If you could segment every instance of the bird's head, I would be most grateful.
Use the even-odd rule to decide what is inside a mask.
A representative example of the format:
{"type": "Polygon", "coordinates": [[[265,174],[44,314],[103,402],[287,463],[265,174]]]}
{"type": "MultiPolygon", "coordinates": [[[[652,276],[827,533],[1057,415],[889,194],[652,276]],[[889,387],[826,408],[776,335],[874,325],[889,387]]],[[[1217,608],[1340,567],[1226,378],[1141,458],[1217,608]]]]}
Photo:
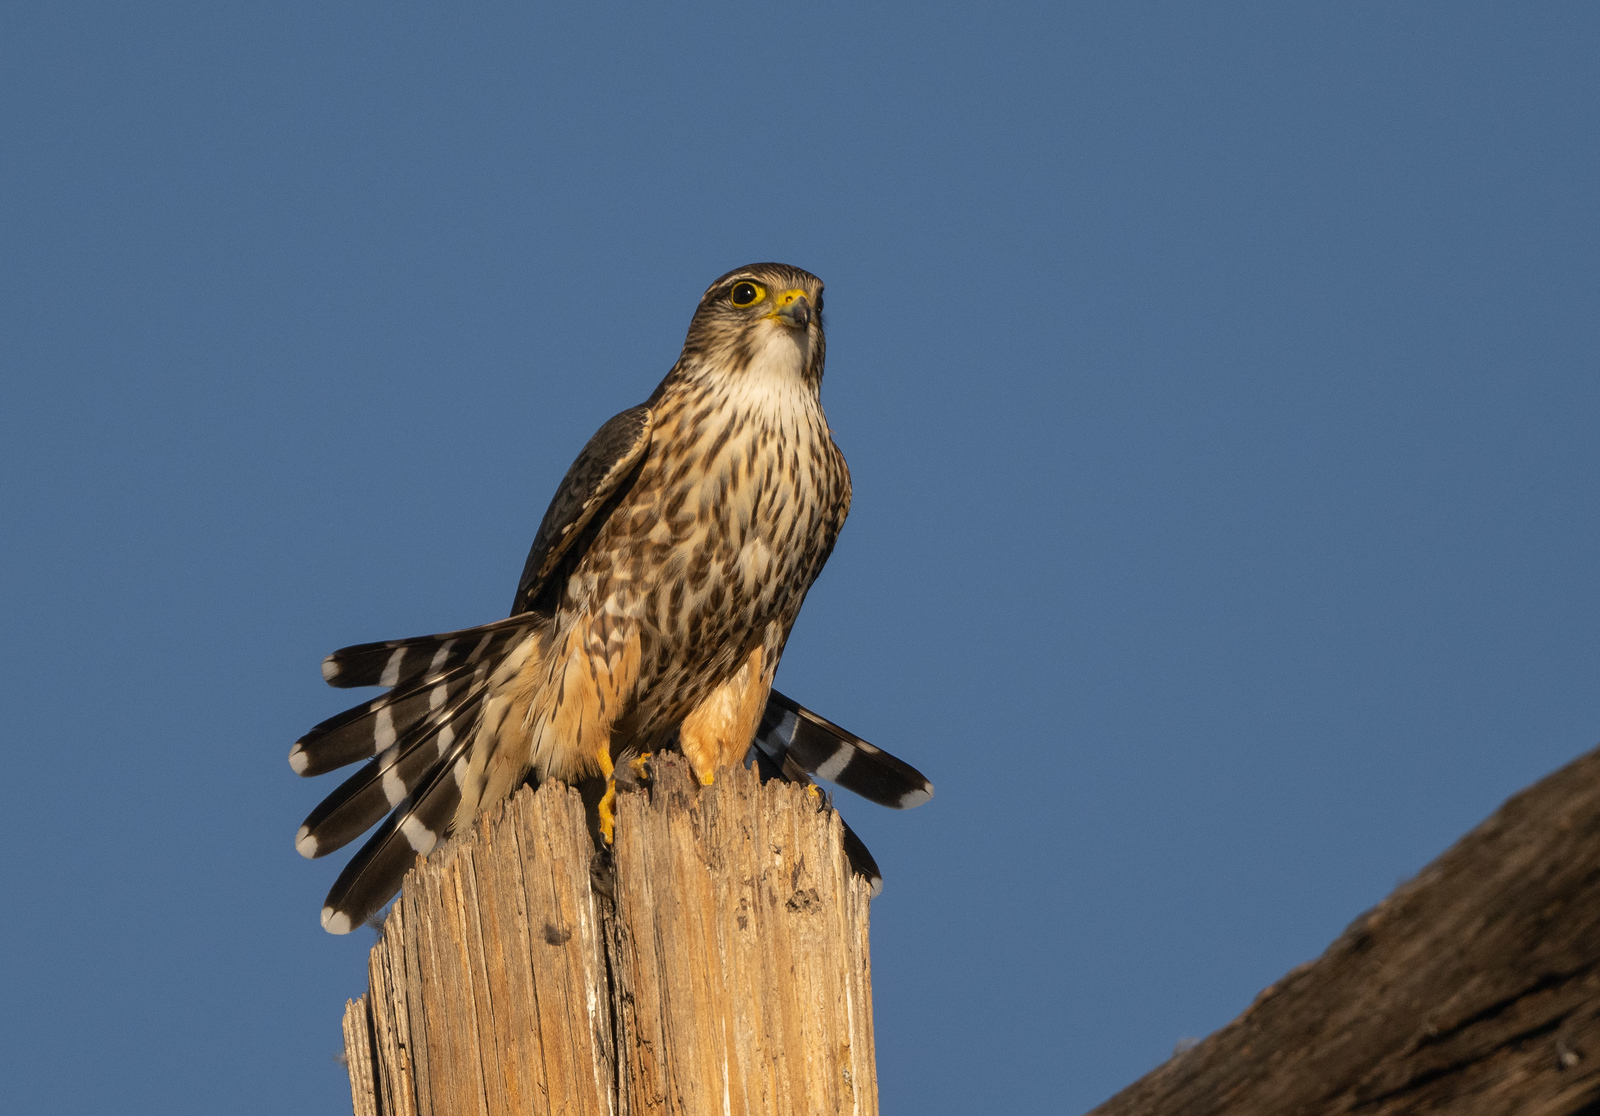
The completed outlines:
{"type": "Polygon", "coordinates": [[[806,271],[779,263],[758,263],[734,270],[713,282],[701,299],[689,328],[683,356],[734,374],[754,370],[794,376],[814,386],[822,377],[825,350],[822,281],[806,271]]]}

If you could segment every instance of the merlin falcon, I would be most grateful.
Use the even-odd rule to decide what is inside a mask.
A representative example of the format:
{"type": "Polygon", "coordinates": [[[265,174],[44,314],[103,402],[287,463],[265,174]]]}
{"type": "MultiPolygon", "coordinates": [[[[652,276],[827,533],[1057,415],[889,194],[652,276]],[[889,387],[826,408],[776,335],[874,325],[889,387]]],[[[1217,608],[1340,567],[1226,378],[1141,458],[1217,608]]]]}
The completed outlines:
{"type": "MultiPolygon", "coordinates": [[[[773,689],[774,675],[803,600],[832,550],[851,503],[851,478],[819,403],[825,351],[822,281],[788,265],[765,263],[737,269],[714,282],[699,301],[679,360],[647,400],[604,423],[568,470],[538,528],[507,619],[449,633],[348,647],[325,658],[322,675],[333,687],[382,686],[388,692],[316,726],[291,748],[290,767],[304,777],[369,760],[310,814],[296,836],[297,850],[319,858],[383,822],[338,877],[321,910],[324,929],[343,934],[372,917],[395,894],[413,861],[525,783],[553,779],[588,788],[597,840],[612,840],[617,772],[642,771],[653,752],[678,749],[704,785],[730,764],[756,763],[764,776],[808,783],[814,774],[892,808],[908,808],[931,798],[932,786],[920,773],[773,689]]],[[[865,846],[845,827],[846,852],[877,890],[882,878],[865,846]]]]}

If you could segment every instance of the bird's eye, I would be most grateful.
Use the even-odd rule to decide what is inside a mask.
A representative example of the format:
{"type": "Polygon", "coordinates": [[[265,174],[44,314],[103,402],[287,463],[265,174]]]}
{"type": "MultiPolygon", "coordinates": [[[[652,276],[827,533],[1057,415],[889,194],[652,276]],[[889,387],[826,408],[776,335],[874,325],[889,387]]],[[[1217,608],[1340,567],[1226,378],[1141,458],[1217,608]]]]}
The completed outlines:
{"type": "Polygon", "coordinates": [[[765,296],[765,289],[760,285],[746,281],[742,281],[734,285],[730,293],[730,299],[733,305],[741,308],[751,306],[762,300],[765,296]]]}

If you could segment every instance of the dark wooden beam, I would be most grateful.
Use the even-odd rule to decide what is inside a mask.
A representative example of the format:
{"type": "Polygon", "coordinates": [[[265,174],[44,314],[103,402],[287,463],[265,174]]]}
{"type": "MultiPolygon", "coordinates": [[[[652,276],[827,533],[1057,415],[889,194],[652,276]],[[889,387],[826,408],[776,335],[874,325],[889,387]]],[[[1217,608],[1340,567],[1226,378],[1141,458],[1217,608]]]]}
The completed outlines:
{"type": "Polygon", "coordinates": [[[1450,1113],[1464,1116],[1600,1114],[1600,753],[1597,749],[1515,796],[1418,875],[1350,925],[1319,959],[1299,967],[1262,992],[1237,1020],[1164,1064],[1093,1111],[1092,1116],[1309,1116],[1450,1113]]]}

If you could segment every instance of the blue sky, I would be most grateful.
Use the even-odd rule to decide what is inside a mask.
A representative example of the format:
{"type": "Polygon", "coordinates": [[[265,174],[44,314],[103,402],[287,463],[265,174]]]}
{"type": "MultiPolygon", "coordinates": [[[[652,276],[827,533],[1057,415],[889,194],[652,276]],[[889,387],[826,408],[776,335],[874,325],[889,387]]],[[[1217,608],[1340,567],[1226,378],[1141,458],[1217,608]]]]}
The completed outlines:
{"type": "Polygon", "coordinates": [[[835,5],[789,7],[208,5],[11,6],[0,39],[0,539],[12,840],[2,882],[0,1074],[18,1111],[348,1111],[337,1024],[344,1000],[363,991],[369,934],[326,936],[316,913],[341,857],[308,864],[292,851],[294,828],[329,786],[293,778],[284,757],[294,737],[349,699],[321,685],[317,661],[335,646],[481,623],[504,614],[540,513],[566,466],[601,420],[643,399],[674,361],[698,294],[714,276],[756,259],[794,262],[827,280],[830,339],[824,402],[855,476],[855,510],[788,646],[781,688],[927,771],[939,796],[903,816],[840,797],[888,877],[873,911],[875,1018],[885,1112],[1082,1111],[1220,1025],[1516,790],[1593,746],[1600,735],[1600,427],[1599,15],[1591,4],[835,5]]]}

